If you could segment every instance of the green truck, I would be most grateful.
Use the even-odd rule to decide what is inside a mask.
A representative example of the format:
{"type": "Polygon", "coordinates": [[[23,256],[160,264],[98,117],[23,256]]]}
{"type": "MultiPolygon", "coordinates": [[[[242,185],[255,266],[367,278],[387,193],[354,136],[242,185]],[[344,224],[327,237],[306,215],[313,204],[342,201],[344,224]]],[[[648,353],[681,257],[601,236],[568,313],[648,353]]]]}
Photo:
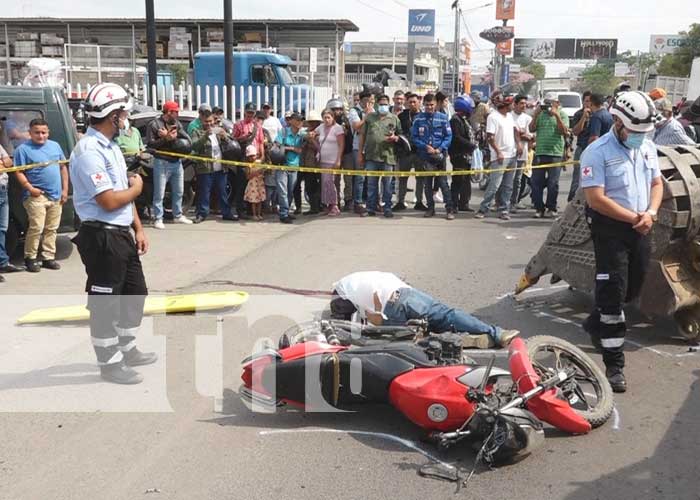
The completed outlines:
{"type": "MultiPolygon", "coordinates": [[[[50,138],[60,144],[66,157],[69,157],[78,139],[75,124],[67,101],[63,89],[46,87],[0,86],[0,145],[11,155],[17,146],[28,139],[28,125],[32,119],[42,117],[49,123],[50,138]]],[[[6,244],[8,255],[12,256],[19,248],[27,228],[27,217],[21,202],[21,189],[15,179],[14,175],[10,174],[9,195],[9,207],[10,213],[6,244]]],[[[71,232],[76,230],[78,222],[74,212],[71,198],[64,206],[59,232],[71,232]]]]}

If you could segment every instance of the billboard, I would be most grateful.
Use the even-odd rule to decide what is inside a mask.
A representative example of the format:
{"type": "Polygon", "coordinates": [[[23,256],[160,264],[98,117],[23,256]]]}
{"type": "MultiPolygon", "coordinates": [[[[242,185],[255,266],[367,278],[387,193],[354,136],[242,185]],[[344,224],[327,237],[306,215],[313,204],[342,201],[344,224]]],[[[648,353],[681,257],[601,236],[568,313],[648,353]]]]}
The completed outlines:
{"type": "Polygon", "coordinates": [[[434,43],[435,29],[435,9],[409,9],[408,38],[408,42],[430,43],[434,43]]]}
{"type": "Polygon", "coordinates": [[[687,44],[687,40],[686,37],[678,35],[651,35],[650,40],[650,53],[657,55],[671,54],[678,48],[687,44]]]}
{"type": "Polygon", "coordinates": [[[496,20],[513,20],[515,17],[515,0],[496,0],[496,20]]]}
{"type": "MultiPolygon", "coordinates": [[[[507,39],[509,40],[502,41],[496,44],[496,49],[499,54],[505,56],[510,56],[512,51],[512,39],[507,39]]],[[[509,31],[514,33],[514,27],[508,26],[503,27],[509,31]]]]}
{"type": "Polygon", "coordinates": [[[617,51],[617,39],[584,39],[562,38],[514,38],[514,57],[537,59],[590,59],[615,58],[617,51]]]}
{"type": "Polygon", "coordinates": [[[611,59],[616,57],[617,53],[617,39],[576,39],[576,49],[575,57],[578,59],[611,59]]]}

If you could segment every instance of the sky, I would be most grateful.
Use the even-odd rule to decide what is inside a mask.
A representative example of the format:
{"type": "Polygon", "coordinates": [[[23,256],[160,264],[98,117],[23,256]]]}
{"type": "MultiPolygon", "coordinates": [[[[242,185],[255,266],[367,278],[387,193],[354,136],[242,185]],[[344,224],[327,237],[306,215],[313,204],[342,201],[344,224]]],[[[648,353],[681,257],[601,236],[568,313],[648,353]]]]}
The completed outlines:
{"type": "MultiPolygon", "coordinates": [[[[508,23],[514,25],[516,37],[545,38],[619,38],[618,50],[648,51],[650,34],[673,34],[686,29],[699,13],[696,0],[516,0],[516,19],[508,23]]],[[[406,40],[408,8],[436,8],[438,38],[452,41],[454,34],[454,18],[451,6],[453,0],[340,0],[321,2],[317,0],[273,0],[265,2],[256,2],[233,0],[234,18],[302,18],[349,19],[360,28],[359,33],[347,34],[348,41],[377,41],[406,40]]],[[[1,17],[145,17],[145,0],[124,0],[102,3],[99,8],[79,9],[75,0],[4,0],[1,17]]],[[[472,38],[473,62],[478,65],[488,61],[492,44],[478,37],[478,32],[501,23],[495,20],[495,5],[477,8],[495,0],[461,0],[464,16],[472,38]]],[[[216,18],[222,16],[223,4],[222,0],[155,0],[156,16],[171,18],[216,18]]],[[[464,37],[466,29],[463,24],[461,30],[464,37]]]]}

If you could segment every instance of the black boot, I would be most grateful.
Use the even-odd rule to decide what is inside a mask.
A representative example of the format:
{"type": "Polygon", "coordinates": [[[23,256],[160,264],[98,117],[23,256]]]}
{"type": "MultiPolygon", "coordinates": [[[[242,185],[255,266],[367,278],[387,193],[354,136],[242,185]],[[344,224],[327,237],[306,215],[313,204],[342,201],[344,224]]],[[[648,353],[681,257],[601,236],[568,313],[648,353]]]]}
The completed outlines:
{"type": "Polygon", "coordinates": [[[626,378],[625,377],[622,368],[616,367],[607,367],[606,370],[606,375],[614,393],[622,393],[626,392],[627,388],[626,378]]]}
{"type": "Polygon", "coordinates": [[[141,366],[151,364],[156,362],[158,358],[157,354],[153,352],[145,353],[138,350],[139,349],[135,347],[130,350],[124,353],[124,360],[127,366],[141,366]]]}
{"type": "Polygon", "coordinates": [[[141,383],[144,380],[142,375],[126,365],[124,361],[121,362],[100,367],[102,378],[107,381],[119,384],[130,385],[141,383]]]}

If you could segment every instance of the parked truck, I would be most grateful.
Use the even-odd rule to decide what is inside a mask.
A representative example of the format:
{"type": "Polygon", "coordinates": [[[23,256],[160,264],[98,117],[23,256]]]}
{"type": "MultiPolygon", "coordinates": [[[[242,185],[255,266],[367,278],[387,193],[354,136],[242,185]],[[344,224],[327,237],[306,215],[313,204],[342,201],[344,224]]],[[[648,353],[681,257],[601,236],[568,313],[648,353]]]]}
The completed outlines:
{"type": "MultiPolygon", "coordinates": [[[[233,52],[233,83],[236,88],[235,95],[236,109],[240,110],[242,106],[240,89],[244,88],[244,102],[251,100],[256,102],[259,91],[261,100],[265,100],[265,88],[268,87],[268,99],[271,103],[276,100],[278,108],[290,109],[290,101],[294,110],[305,112],[310,90],[309,85],[296,83],[290,68],[292,61],[289,57],[267,52],[233,52]]],[[[218,101],[222,106],[225,82],[224,65],[224,52],[202,52],[196,54],[194,58],[194,84],[200,88],[203,94],[205,86],[209,86],[212,97],[210,102],[214,102],[214,86],[217,86],[218,101]]],[[[231,99],[230,89],[226,98],[231,99]]]]}

